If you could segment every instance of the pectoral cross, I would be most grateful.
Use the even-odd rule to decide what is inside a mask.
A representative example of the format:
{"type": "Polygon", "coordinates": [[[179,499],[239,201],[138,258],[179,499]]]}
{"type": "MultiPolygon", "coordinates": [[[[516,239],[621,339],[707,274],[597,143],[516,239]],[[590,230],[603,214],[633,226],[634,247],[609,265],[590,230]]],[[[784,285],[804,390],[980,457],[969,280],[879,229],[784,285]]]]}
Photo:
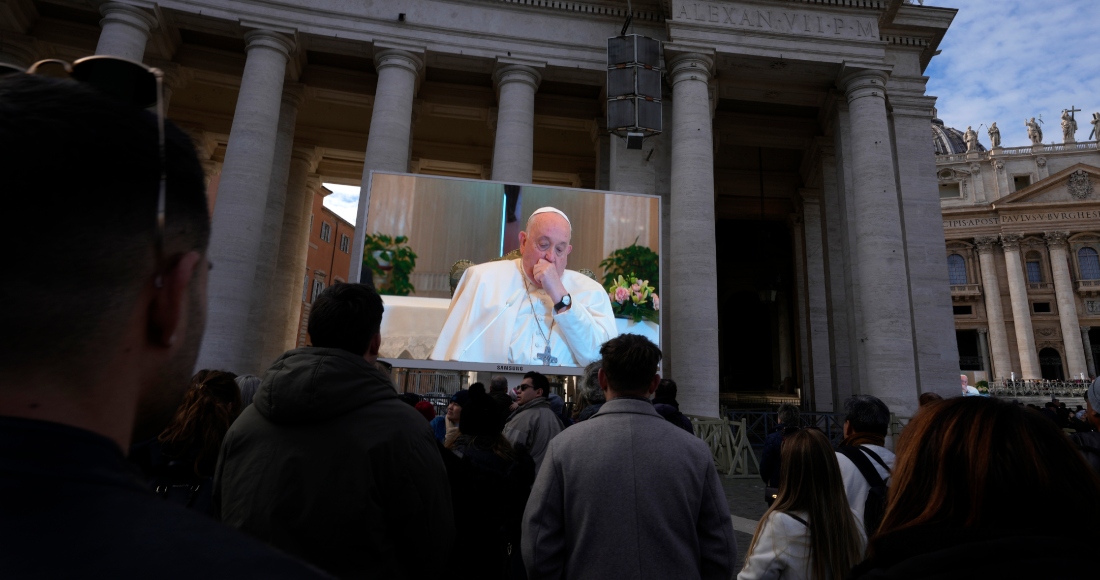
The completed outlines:
{"type": "Polygon", "coordinates": [[[536,354],[536,358],[543,361],[543,366],[548,366],[552,364],[556,364],[559,360],[555,357],[551,356],[551,349],[548,343],[543,353],[536,354]]]}

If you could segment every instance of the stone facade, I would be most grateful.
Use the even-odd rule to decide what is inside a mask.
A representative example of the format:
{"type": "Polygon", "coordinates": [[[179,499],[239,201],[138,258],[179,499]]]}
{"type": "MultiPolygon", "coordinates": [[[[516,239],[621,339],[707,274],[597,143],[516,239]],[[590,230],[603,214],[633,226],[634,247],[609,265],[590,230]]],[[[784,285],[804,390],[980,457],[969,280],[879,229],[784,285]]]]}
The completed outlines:
{"type": "Polygon", "coordinates": [[[946,248],[961,369],[991,379],[1065,379],[1095,376],[1100,347],[1100,206],[1100,152],[1097,141],[1001,148],[969,153],[957,150],[936,156],[946,248]]]}
{"type": "MultiPolygon", "coordinates": [[[[193,134],[218,190],[214,208],[209,322],[199,365],[255,373],[273,351],[294,344],[295,310],[305,264],[309,187],[320,180],[357,185],[374,169],[652,193],[661,196],[665,373],[678,380],[685,413],[715,416],[725,392],[796,388],[807,407],[833,411],[850,393],[875,393],[901,415],[911,412],[921,391],[954,392],[958,364],[942,250],[943,227],[936,217],[936,162],[926,134],[935,98],[925,95],[925,71],[956,11],[895,0],[634,1],[631,30],[663,41],[664,131],[636,152],[605,132],[606,38],[620,34],[627,6],[620,1],[552,2],[537,0],[383,0],[367,3],[328,0],[208,2],[197,0],[7,0],[0,11],[4,60],[25,64],[42,57],[73,59],[96,52],[141,60],[166,72],[170,117],[193,134]]],[[[363,248],[353,243],[348,279],[355,279],[363,248]]],[[[984,201],[999,185],[992,179],[982,191],[984,201]]],[[[1062,170],[1052,154],[1050,171],[1062,170]]]]}

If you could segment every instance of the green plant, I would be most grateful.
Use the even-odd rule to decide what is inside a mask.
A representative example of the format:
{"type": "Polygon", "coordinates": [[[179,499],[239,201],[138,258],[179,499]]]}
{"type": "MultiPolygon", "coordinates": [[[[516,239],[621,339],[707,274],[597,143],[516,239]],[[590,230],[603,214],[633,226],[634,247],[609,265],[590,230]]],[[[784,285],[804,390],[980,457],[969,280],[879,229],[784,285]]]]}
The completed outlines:
{"type": "Polygon", "coordinates": [[[410,281],[410,275],[415,267],[417,255],[407,244],[408,240],[407,236],[399,236],[393,237],[378,233],[366,235],[364,246],[364,266],[384,280],[377,289],[379,294],[390,295],[406,296],[415,291],[410,281]]]}
{"type": "Polygon", "coordinates": [[[639,279],[646,280],[655,288],[659,288],[659,255],[648,247],[637,245],[637,238],[632,245],[613,251],[600,263],[600,267],[604,269],[603,287],[610,289],[620,276],[625,277],[634,276],[639,279]]]}
{"type": "Polygon", "coordinates": [[[985,394],[989,392],[989,386],[987,380],[979,380],[975,386],[979,392],[985,394]]]}

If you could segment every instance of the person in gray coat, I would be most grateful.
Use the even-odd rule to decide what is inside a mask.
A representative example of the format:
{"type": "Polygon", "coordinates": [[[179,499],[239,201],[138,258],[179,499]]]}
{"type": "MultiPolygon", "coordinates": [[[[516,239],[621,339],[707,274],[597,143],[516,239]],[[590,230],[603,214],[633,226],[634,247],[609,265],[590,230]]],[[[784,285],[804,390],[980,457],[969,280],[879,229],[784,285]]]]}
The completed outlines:
{"type": "Polygon", "coordinates": [[[522,554],[529,579],[594,579],[617,578],[654,579],[730,579],[736,570],[737,550],[727,500],[707,444],[664,419],[648,400],[661,380],[656,372],[661,356],[659,348],[643,336],[626,334],[606,342],[601,349],[603,364],[598,380],[608,402],[590,419],[571,427],[551,441],[524,512],[522,535],[522,554]]]}
{"type": "Polygon", "coordinates": [[[509,417],[503,432],[504,437],[514,446],[524,448],[535,462],[536,472],[540,467],[549,442],[562,431],[563,425],[557,414],[551,409],[549,401],[550,387],[548,379],[540,373],[532,371],[525,374],[522,382],[517,388],[519,395],[517,402],[518,407],[509,417]]]}

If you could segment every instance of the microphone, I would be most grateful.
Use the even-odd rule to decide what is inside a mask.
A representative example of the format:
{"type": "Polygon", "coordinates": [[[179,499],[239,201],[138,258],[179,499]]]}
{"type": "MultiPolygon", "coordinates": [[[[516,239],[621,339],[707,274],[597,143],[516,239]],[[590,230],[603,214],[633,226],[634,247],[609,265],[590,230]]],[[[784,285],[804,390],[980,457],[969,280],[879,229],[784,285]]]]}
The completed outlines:
{"type": "Polygon", "coordinates": [[[506,311],[512,307],[517,300],[525,294],[525,290],[521,288],[516,290],[508,299],[505,304],[505,307],[474,337],[463,351],[457,357],[459,360],[481,337],[506,311]]]}

